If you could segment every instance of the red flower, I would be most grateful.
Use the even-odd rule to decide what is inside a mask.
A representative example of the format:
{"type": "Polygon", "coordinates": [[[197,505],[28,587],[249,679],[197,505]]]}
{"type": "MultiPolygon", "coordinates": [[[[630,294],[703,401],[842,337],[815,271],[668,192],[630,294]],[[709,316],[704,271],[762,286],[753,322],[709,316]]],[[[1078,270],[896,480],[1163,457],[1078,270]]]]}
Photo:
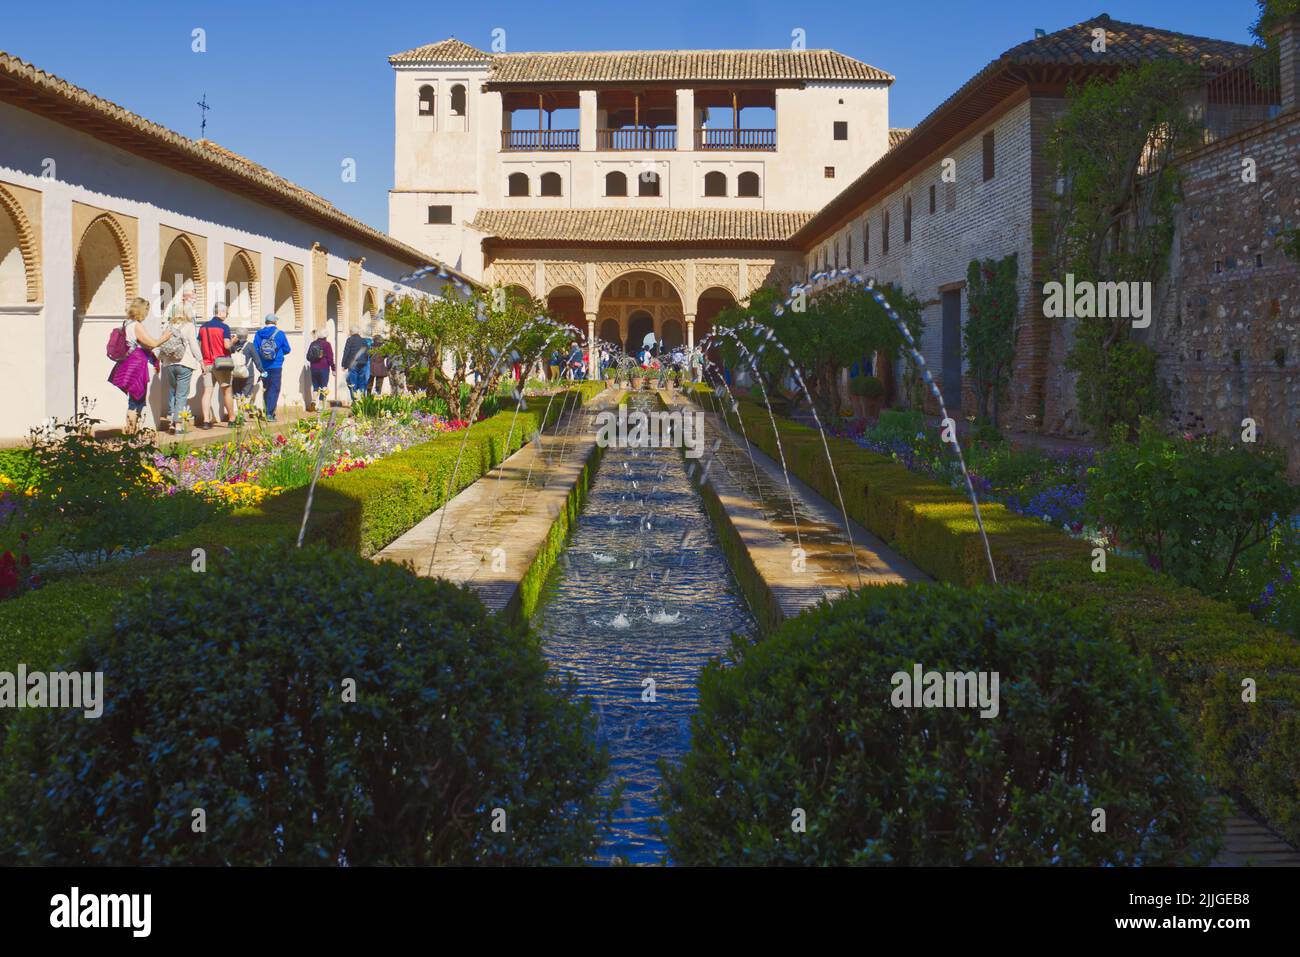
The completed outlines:
{"type": "Polygon", "coordinates": [[[0,558],[0,597],[6,597],[16,591],[18,586],[17,562],[12,552],[6,551],[0,558]]]}

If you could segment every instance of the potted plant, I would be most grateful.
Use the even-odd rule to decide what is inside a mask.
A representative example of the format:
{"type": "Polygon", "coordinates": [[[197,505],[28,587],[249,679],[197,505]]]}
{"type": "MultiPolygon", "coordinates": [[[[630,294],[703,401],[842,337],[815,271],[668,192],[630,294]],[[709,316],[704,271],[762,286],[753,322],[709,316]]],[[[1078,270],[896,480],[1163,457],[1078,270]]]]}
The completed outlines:
{"type": "Polygon", "coordinates": [[[874,376],[857,376],[850,380],[850,393],[854,400],[854,406],[863,418],[874,420],[878,417],[885,395],[885,389],[882,381],[874,376]]]}

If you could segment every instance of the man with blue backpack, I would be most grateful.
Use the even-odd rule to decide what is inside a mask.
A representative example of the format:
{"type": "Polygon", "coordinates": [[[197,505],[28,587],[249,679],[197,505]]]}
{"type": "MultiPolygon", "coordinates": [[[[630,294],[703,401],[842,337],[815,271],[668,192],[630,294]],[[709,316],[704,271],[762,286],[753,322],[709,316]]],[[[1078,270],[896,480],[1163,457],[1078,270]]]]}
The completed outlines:
{"type": "Polygon", "coordinates": [[[284,359],[291,351],[287,338],[279,328],[276,314],[270,313],[265,316],[263,328],[256,333],[253,342],[254,349],[262,365],[265,406],[268,421],[276,422],[276,409],[280,391],[282,370],[284,359]]]}

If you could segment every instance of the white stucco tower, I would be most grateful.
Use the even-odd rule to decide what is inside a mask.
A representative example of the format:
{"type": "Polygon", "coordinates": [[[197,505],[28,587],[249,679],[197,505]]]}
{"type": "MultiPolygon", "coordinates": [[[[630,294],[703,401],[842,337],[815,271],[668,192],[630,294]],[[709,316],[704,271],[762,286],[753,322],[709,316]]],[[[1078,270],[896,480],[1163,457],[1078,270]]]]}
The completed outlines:
{"type": "Polygon", "coordinates": [[[389,58],[395,72],[395,158],[394,185],[390,193],[389,234],[421,237],[420,248],[448,264],[478,274],[483,266],[476,242],[468,242],[463,224],[472,220],[479,209],[484,171],[480,159],[498,147],[484,138],[500,127],[500,98],[482,93],[490,62],[489,55],[453,38],[389,58]]]}

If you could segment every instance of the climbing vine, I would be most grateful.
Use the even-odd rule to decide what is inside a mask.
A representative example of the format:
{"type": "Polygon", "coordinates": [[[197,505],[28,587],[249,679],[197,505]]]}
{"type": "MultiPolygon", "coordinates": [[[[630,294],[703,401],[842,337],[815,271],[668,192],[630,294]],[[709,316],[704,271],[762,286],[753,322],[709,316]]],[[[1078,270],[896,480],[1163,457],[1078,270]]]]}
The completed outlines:
{"type": "Polygon", "coordinates": [[[980,422],[990,422],[996,429],[1000,404],[1009,383],[1018,332],[1019,302],[1017,287],[1018,257],[1014,253],[999,260],[970,261],[967,280],[968,315],[963,331],[963,351],[978,401],[977,414],[980,422]]]}
{"type": "MultiPolygon", "coordinates": [[[[1163,59],[1069,90],[1067,107],[1048,137],[1046,156],[1059,178],[1048,198],[1047,236],[1043,237],[1049,266],[1058,282],[1071,273],[1076,282],[1158,283],[1167,271],[1174,229],[1176,205],[1182,194],[1175,156],[1196,142],[1198,127],[1186,109],[1185,96],[1200,78],[1193,65],[1163,59]]],[[[1117,422],[1135,428],[1140,417],[1163,411],[1166,393],[1156,376],[1154,350],[1131,339],[1131,319],[1126,316],[1077,318],[1068,367],[1077,374],[1076,391],[1081,419],[1097,435],[1106,436],[1117,422]]]]}

